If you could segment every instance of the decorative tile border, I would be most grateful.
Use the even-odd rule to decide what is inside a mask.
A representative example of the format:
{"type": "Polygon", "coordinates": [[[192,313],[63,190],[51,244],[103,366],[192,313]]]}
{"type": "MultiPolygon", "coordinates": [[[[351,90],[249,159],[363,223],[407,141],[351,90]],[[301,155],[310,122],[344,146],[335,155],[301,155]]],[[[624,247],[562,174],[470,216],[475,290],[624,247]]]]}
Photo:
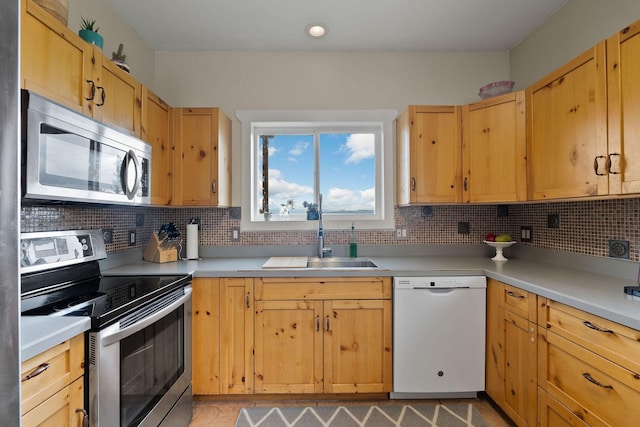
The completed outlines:
{"type": "MultiPolygon", "coordinates": [[[[498,205],[433,205],[429,216],[424,216],[422,207],[395,207],[396,228],[407,228],[408,239],[396,240],[394,230],[357,230],[358,243],[364,245],[476,244],[481,241],[487,232],[509,233],[518,241],[521,226],[533,227],[533,242],[523,244],[541,248],[605,257],[609,255],[608,240],[629,240],[631,261],[640,261],[640,198],[566,202],[529,203],[509,205],[508,216],[498,216],[498,205]],[[547,228],[547,214],[558,214],[560,219],[560,228],[547,228]],[[469,234],[458,234],[458,222],[469,222],[469,234]]],[[[136,229],[138,238],[137,247],[144,247],[150,234],[165,222],[174,221],[182,233],[186,235],[186,225],[190,218],[201,217],[202,230],[199,243],[204,246],[311,245],[317,241],[314,231],[268,232],[241,232],[239,242],[231,242],[229,229],[240,226],[239,208],[224,209],[216,208],[166,208],[144,207],[93,207],[36,205],[23,207],[21,211],[21,228],[23,232],[87,228],[113,228],[115,241],[107,246],[107,252],[114,253],[131,249],[127,242],[128,230],[136,229]],[[144,214],[144,225],[136,227],[136,214],[144,214]]],[[[347,245],[350,230],[328,230],[324,231],[327,245],[347,245]]]]}

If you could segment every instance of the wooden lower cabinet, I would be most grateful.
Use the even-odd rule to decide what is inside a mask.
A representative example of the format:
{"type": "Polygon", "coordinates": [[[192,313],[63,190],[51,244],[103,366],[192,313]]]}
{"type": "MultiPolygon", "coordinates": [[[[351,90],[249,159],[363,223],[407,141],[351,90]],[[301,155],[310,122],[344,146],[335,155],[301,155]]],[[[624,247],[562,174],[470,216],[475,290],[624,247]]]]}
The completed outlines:
{"type": "Polygon", "coordinates": [[[391,299],[390,278],[348,278],[304,279],[298,278],[268,279],[256,279],[255,356],[255,393],[374,393],[391,391],[391,299]],[[332,298],[333,292],[340,294],[339,298],[332,298]]]}
{"type": "Polygon", "coordinates": [[[545,312],[547,327],[539,344],[538,386],[545,395],[547,409],[550,401],[557,408],[553,415],[541,405],[541,425],[554,425],[552,420],[543,418],[563,414],[569,425],[581,425],[575,419],[583,420],[587,425],[604,426],[640,425],[640,415],[636,410],[640,402],[640,373],[638,369],[638,355],[640,351],[640,332],[564,305],[549,300],[545,312]]]}
{"type": "Polygon", "coordinates": [[[486,392],[518,426],[536,426],[536,397],[537,393],[536,384],[536,335],[537,327],[535,322],[537,309],[535,295],[489,278],[487,290],[486,392]]]}
{"type": "Polygon", "coordinates": [[[193,353],[192,357],[193,391],[194,395],[245,394],[253,393],[253,278],[195,278],[193,282],[193,333],[193,353]]]}
{"type": "Polygon", "coordinates": [[[35,426],[61,426],[78,427],[83,425],[83,419],[86,413],[84,409],[84,334],[80,334],[22,363],[21,378],[22,425],[26,427],[35,426]]]}

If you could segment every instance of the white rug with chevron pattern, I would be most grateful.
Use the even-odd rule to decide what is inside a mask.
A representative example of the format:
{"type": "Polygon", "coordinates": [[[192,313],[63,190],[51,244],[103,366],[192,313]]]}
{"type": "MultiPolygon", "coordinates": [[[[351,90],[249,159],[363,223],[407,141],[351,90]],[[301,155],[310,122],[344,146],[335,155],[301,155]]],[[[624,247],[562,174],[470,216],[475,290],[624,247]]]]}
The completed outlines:
{"type": "Polygon", "coordinates": [[[489,427],[488,423],[484,420],[473,404],[417,404],[408,405],[340,406],[286,407],[254,407],[241,409],[235,427],[388,427],[400,426],[405,427],[419,427],[423,426],[438,427],[489,427]]]}

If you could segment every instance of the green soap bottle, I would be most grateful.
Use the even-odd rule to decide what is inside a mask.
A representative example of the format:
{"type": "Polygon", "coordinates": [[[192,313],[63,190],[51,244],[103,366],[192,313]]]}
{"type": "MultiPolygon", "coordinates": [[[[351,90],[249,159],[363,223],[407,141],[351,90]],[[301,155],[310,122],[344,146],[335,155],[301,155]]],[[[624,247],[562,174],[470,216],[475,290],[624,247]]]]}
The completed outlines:
{"type": "Polygon", "coordinates": [[[350,240],[349,245],[349,256],[353,258],[357,258],[357,244],[356,240],[354,223],[352,223],[350,240]]]}

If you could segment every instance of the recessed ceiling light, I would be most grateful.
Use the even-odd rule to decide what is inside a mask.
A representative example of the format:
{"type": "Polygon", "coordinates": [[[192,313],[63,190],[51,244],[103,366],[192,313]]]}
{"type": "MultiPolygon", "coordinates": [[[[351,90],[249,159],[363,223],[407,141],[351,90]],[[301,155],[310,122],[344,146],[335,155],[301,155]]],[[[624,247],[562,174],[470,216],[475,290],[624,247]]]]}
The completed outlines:
{"type": "Polygon", "coordinates": [[[323,36],[326,35],[327,31],[327,27],[325,25],[317,24],[312,24],[306,27],[306,33],[310,36],[314,38],[318,38],[323,36]]]}

